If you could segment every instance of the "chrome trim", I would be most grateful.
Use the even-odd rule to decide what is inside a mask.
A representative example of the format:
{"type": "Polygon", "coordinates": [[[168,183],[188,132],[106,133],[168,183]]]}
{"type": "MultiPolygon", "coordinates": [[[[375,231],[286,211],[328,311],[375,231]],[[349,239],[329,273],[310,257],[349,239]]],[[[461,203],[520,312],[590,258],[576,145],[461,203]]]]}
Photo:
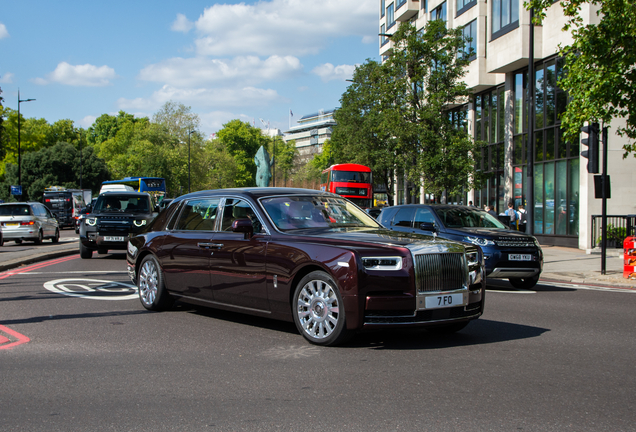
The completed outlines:
{"type": "Polygon", "coordinates": [[[536,276],[540,274],[540,269],[536,268],[495,268],[492,272],[487,275],[488,278],[521,278],[532,277],[536,276]]]}
{"type": "MultiPolygon", "coordinates": [[[[450,318],[438,320],[424,321],[401,322],[397,323],[392,323],[388,322],[384,323],[370,323],[365,321],[362,326],[389,326],[394,325],[398,326],[411,325],[425,325],[439,323],[459,321],[470,320],[480,317],[483,313],[481,311],[475,314],[458,318],[450,318]]],[[[398,317],[385,317],[388,318],[400,318],[398,317]]]]}

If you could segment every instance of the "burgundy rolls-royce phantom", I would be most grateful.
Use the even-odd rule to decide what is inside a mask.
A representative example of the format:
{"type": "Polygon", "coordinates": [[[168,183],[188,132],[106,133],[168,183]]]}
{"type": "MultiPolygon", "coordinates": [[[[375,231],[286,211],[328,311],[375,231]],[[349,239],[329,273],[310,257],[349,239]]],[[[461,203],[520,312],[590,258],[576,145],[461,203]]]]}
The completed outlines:
{"type": "Polygon", "coordinates": [[[482,250],[476,245],[440,239],[433,236],[404,233],[386,230],[363,210],[338,195],[313,190],[286,188],[245,188],[203,191],[187,194],[176,199],[150,223],[146,229],[128,241],[127,260],[130,277],[138,287],[141,304],[149,310],[167,309],[176,299],[223,309],[295,322],[298,330],[309,342],[320,345],[335,345],[343,342],[358,331],[383,327],[425,326],[436,331],[451,332],[460,330],[482,314],[484,306],[485,274],[482,250]]]}

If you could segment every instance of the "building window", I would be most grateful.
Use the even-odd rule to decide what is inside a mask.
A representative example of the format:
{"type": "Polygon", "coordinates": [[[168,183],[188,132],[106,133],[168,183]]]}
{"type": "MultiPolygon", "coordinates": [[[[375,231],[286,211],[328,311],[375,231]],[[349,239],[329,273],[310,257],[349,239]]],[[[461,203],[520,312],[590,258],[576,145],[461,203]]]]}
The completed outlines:
{"type": "Polygon", "coordinates": [[[421,4],[421,8],[425,13],[427,9],[427,0],[420,0],[421,4]]]}
{"type": "Polygon", "coordinates": [[[386,8],[387,14],[387,30],[391,28],[395,23],[394,14],[394,4],[392,3],[386,8]]]}
{"type": "Polygon", "coordinates": [[[380,30],[381,40],[381,46],[384,46],[387,42],[388,44],[389,39],[386,35],[385,25],[383,23],[380,30]]]}
{"type": "Polygon", "coordinates": [[[492,40],[518,27],[519,23],[519,0],[492,0],[492,12],[491,16],[492,22],[491,26],[492,30],[492,40]]]}
{"type": "Polygon", "coordinates": [[[385,15],[385,0],[381,0],[380,3],[380,16],[382,19],[385,15]]]}
{"type": "MultiPolygon", "coordinates": [[[[535,85],[534,142],[531,143],[534,165],[534,233],[543,235],[571,236],[576,237],[579,233],[579,142],[566,142],[563,138],[560,116],[565,110],[568,95],[558,87],[558,79],[563,75],[564,58],[558,57],[541,61],[535,65],[535,85]]],[[[523,203],[525,204],[527,154],[529,123],[529,79],[527,69],[515,73],[514,88],[513,165],[515,176],[515,197],[518,189],[523,191],[523,203]]]]}
{"type": "Polygon", "coordinates": [[[459,16],[477,4],[477,0],[457,0],[457,12],[456,16],[459,16]]]}
{"type": "Polygon", "coordinates": [[[440,19],[438,20],[446,21],[447,19],[447,7],[446,2],[441,3],[438,7],[431,11],[431,20],[435,20],[440,19]]]}
{"type": "Polygon", "coordinates": [[[397,0],[396,9],[396,10],[403,6],[405,3],[406,5],[407,0],[397,0]]]}
{"type": "Polygon", "coordinates": [[[463,37],[465,41],[464,48],[460,55],[461,55],[471,61],[476,59],[476,53],[477,25],[477,20],[474,20],[469,23],[463,27],[463,37]]]}

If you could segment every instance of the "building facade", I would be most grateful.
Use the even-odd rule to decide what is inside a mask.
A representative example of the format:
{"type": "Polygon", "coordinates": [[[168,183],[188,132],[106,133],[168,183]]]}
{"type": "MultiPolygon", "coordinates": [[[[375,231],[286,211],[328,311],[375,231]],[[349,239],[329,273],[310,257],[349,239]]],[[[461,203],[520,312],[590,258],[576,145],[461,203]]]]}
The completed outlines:
{"type": "Polygon", "coordinates": [[[290,130],[285,132],[284,140],[287,142],[294,139],[297,147],[299,156],[298,162],[300,166],[306,163],[316,154],[320,153],[323,145],[326,140],[330,139],[333,129],[336,123],[333,117],[334,109],[330,110],[320,110],[319,112],[303,116],[298,122],[296,126],[290,128],[290,130]]]}
{"type": "MultiPolygon", "coordinates": [[[[601,199],[595,199],[593,174],[587,172],[587,159],[580,157],[580,142],[565,142],[560,127],[560,115],[567,107],[567,94],[556,84],[563,71],[563,59],[558,56],[559,45],[568,45],[572,40],[570,34],[561,31],[566,19],[558,2],[550,7],[541,26],[534,26],[534,77],[528,77],[530,45],[530,13],[523,8],[523,0],[380,0],[379,32],[380,36],[380,54],[384,60],[392,54],[393,46],[390,36],[401,23],[412,23],[420,30],[430,19],[443,19],[450,28],[462,28],[466,37],[472,38],[468,45],[474,51],[464,79],[473,94],[469,103],[462,107],[467,113],[469,134],[487,143],[480,161],[481,169],[490,175],[482,190],[466,191],[460,202],[472,201],[477,206],[494,205],[499,213],[505,210],[509,201],[527,206],[526,191],[529,186],[533,186],[534,233],[542,244],[556,245],[592,249],[592,215],[601,215],[601,199]],[[534,79],[534,125],[529,123],[529,79],[534,79]],[[532,147],[533,177],[526,178],[528,145],[532,147]],[[528,144],[530,126],[533,131],[534,141],[528,144]]],[[[614,133],[621,120],[609,124],[608,171],[611,176],[611,197],[608,201],[607,215],[636,215],[636,159],[630,155],[623,160],[623,146],[627,141],[614,133]]],[[[583,6],[582,15],[586,23],[597,23],[596,7],[588,4],[583,6]]]]}

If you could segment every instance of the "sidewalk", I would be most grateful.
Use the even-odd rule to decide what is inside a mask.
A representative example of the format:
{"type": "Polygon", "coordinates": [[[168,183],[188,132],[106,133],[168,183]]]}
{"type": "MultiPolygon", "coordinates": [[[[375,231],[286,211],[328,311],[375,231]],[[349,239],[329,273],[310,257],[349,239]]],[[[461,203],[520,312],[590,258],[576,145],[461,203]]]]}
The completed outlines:
{"type": "MultiPolygon", "coordinates": [[[[593,284],[613,287],[630,288],[636,290],[636,280],[630,280],[623,278],[623,260],[622,249],[609,249],[606,260],[606,275],[601,275],[601,252],[589,254],[582,250],[555,246],[542,246],[544,254],[544,268],[540,279],[546,281],[553,281],[568,282],[580,284],[593,284]]],[[[46,241],[41,245],[22,251],[13,251],[8,247],[0,247],[0,272],[37,262],[79,253],[78,240],[61,240],[58,244],[52,244],[46,241]]]]}

